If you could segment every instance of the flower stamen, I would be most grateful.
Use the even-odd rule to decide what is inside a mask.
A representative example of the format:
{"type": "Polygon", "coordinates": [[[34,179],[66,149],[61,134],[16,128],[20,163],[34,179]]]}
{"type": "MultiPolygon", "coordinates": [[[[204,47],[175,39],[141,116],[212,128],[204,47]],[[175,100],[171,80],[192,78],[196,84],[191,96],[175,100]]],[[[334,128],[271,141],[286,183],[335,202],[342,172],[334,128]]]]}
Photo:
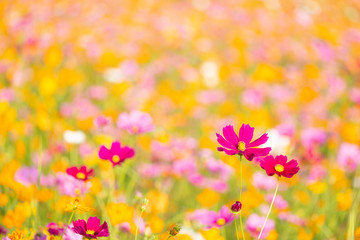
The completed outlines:
{"type": "Polygon", "coordinates": [[[243,151],[246,149],[246,145],[245,142],[241,141],[240,141],[238,145],[238,150],[243,151]]]}
{"type": "Polygon", "coordinates": [[[276,164],[275,167],[275,169],[277,172],[281,172],[280,173],[284,171],[284,166],[280,164],[276,164]]]}

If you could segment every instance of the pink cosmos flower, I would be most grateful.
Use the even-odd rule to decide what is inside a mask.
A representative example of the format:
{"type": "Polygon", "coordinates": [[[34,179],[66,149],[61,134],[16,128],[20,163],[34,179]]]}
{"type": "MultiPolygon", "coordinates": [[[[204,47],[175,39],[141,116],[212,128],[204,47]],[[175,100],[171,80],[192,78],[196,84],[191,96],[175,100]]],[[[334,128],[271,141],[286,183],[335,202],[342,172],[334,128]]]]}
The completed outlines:
{"type": "Polygon", "coordinates": [[[123,163],[126,159],[131,158],[135,155],[134,149],[131,148],[127,146],[121,147],[121,145],[119,141],[114,141],[112,144],[110,149],[106,148],[103,144],[101,147],[98,153],[99,158],[104,160],[108,160],[112,163],[114,167],[123,163]]]}
{"type": "Polygon", "coordinates": [[[358,145],[349,143],[342,143],[339,150],[338,157],[338,161],[339,165],[351,171],[354,171],[359,163],[360,163],[360,150],[358,145]]]}
{"type": "MultiPolygon", "coordinates": [[[[288,206],[288,202],[280,195],[277,195],[274,202],[274,206],[278,209],[281,210],[287,209],[289,205],[288,206]]],[[[273,194],[268,194],[266,197],[266,201],[270,203],[271,203],[273,196],[273,194]]]]}
{"type": "Polygon", "coordinates": [[[264,134],[256,140],[252,141],[253,137],[254,129],[247,124],[242,124],[242,125],[239,131],[239,136],[236,134],[232,125],[225,126],[223,129],[223,133],[224,137],[217,133],[216,135],[218,143],[222,146],[217,148],[218,151],[223,151],[229,155],[234,155],[236,154],[243,155],[247,160],[252,161],[254,157],[259,156],[264,156],[268,155],[271,150],[271,147],[263,148],[256,148],[265,143],[268,139],[267,133],[264,134]]]}
{"type": "Polygon", "coordinates": [[[78,180],[73,177],[61,172],[60,172],[56,174],[56,183],[58,187],[61,194],[72,196],[74,197],[80,195],[87,193],[91,186],[91,183],[78,180]]]}
{"type": "Polygon", "coordinates": [[[326,140],[327,136],[326,132],[322,129],[318,128],[309,128],[302,131],[301,138],[302,145],[306,147],[304,148],[310,149],[314,147],[314,145],[319,145],[323,144],[326,140]]]}
{"type": "MultiPolygon", "coordinates": [[[[265,220],[265,217],[262,217],[256,214],[251,214],[247,220],[246,223],[246,227],[250,234],[255,238],[257,238],[260,232],[262,226],[265,220]]],[[[268,237],[269,232],[275,228],[275,223],[273,220],[269,219],[268,219],[262,233],[261,238],[262,239],[266,239],[267,235],[268,237]]]]}
{"type": "Polygon", "coordinates": [[[99,116],[95,118],[94,121],[94,125],[98,128],[104,127],[109,125],[112,121],[111,117],[101,116],[99,116]]]}
{"type": "Polygon", "coordinates": [[[234,215],[227,206],[223,206],[220,210],[219,212],[211,211],[204,209],[197,210],[193,212],[188,215],[189,220],[193,220],[198,221],[202,226],[203,224],[206,228],[210,228],[215,227],[220,228],[228,223],[233,221],[234,219],[234,215]]]}
{"type": "Polygon", "coordinates": [[[267,175],[262,172],[255,172],[252,178],[252,182],[255,187],[259,189],[268,190],[275,189],[277,184],[277,183],[276,179],[267,175]]]}
{"type": "Polygon", "coordinates": [[[83,181],[85,181],[92,177],[94,174],[94,170],[92,169],[87,169],[87,167],[86,166],[82,166],[79,168],[78,169],[75,165],[74,167],[67,168],[66,173],[71,176],[72,176],[77,179],[83,181]]]}
{"type": "Polygon", "coordinates": [[[126,129],[130,134],[136,134],[145,133],[153,130],[154,128],[152,117],[147,113],[142,112],[138,111],[133,111],[128,114],[129,113],[124,113],[120,114],[117,123],[118,127],[122,129],[126,129]]]}
{"type": "Polygon", "coordinates": [[[73,226],[72,230],[76,233],[81,235],[89,239],[96,239],[99,237],[108,237],[109,235],[109,231],[108,226],[106,221],[102,224],[100,224],[101,222],[99,218],[95,217],[89,217],[89,218],[86,223],[84,219],[78,220],[73,222],[73,226]]]}
{"type": "Polygon", "coordinates": [[[287,178],[290,178],[297,173],[300,169],[296,160],[292,160],[288,162],[287,161],[287,157],[282,155],[279,155],[274,158],[272,155],[270,155],[266,157],[261,161],[260,165],[266,172],[269,176],[271,176],[275,174],[279,176],[283,176],[287,178]]]}
{"type": "Polygon", "coordinates": [[[27,187],[28,187],[33,184],[36,184],[38,176],[38,172],[36,168],[37,167],[20,167],[16,172],[14,177],[15,181],[16,181],[27,187]]]}

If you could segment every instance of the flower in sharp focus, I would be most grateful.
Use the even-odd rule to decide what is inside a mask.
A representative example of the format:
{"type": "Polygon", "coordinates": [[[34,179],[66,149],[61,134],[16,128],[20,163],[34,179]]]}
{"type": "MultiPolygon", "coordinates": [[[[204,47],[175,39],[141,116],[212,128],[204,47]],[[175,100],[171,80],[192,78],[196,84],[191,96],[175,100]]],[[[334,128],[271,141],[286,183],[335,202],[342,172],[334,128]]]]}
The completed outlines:
{"type": "Polygon", "coordinates": [[[142,112],[138,111],[133,111],[128,114],[129,113],[124,113],[120,114],[117,123],[118,127],[122,129],[126,129],[130,134],[136,134],[148,132],[152,131],[154,128],[152,117],[147,113],[142,112]]]}
{"type": "Polygon", "coordinates": [[[102,225],[100,219],[96,217],[89,217],[89,218],[86,223],[84,219],[74,221],[72,230],[76,233],[81,235],[85,238],[92,239],[96,239],[99,237],[108,237],[109,235],[109,231],[108,226],[106,220],[102,225]]]}
{"type": "Polygon", "coordinates": [[[103,144],[101,147],[98,153],[99,158],[105,160],[109,160],[113,165],[114,166],[119,165],[127,159],[133,157],[135,154],[134,149],[131,148],[127,146],[121,147],[121,146],[120,142],[117,141],[113,142],[110,149],[106,148],[103,144]]]}
{"type": "Polygon", "coordinates": [[[261,148],[257,148],[262,144],[266,143],[268,139],[267,133],[264,134],[257,139],[252,141],[253,137],[254,129],[247,124],[242,124],[242,125],[239,131],[239,136],[236,134],[232,125],[225,126],[223,129],[223,133],[224,137],[217,133],[216,135],[218,143],[222,146],[217,148],[218,151],[224,151],[226,154],[231,155],[239,154],[244,156],[247,160],[252,161],[254,157],[259,156],[264,156],[268,155],[271,150],[271,147],[261,148]]]}
{"type": "Polygon", "coordinates": [[[297,173],[300,169],[296,160],[287,161],[287,157],[283,155],[279,155],[274,158],[274,156],[270,155],[266,157],[261,161],[260,165],[266,172],[269,176],[271,176],[275,174],[279,176],[283,176],[287,178],[290,178],[297,173]]]}
{"type": "Polygon", "coordinates": [[[79,180],[85,181],[89,179],[93,176],[94,176],[94,170],[92,169],[87,169],[87,167],[86,166],[82,166],[79,168],[78,169],[75,165],[74,167],[67,168],[66,173],[71,176],[79,180]]]}

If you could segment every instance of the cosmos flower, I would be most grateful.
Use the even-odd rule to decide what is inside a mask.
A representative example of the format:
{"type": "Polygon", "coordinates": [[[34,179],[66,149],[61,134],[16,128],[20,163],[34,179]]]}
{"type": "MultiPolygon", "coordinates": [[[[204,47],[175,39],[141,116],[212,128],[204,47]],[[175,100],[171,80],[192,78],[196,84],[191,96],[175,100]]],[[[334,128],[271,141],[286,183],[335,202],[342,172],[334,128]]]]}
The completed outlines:
{"type": "Polygon", "coordinates": [[[66,130],[63,135],[65,142],[72,144],[79,144],[85,142],[86,138],[86,136],[84,132],[80,131],[76,131],[66,130]]]}
{"type": "Polygon", "coordinates": [[[204,209],[199,209],[188,215],[189,220],[194,220],[205,226],[207,228],[211,228],[213,227],[220,228],[225,225],[234,220],[234,215],[227,206],[223,206],[220,210],[219,212],[211,211],[204,209]]]}
{"type": "Polygon", "coordinates": [[[358,145],[350,143],[342,143],[340,146],[337,159],[339,165],[344,168],[350,171],[354,171],[359,163],[360,163],[360,149],[358,145]]]}
{"type": "Polygon", "coordinates": [[[131,148],[127,146],[121,147],[121,143],[115,140],[112,144],[110,149],[106,148],[103,144],[101,147],[98,153],[99,158],[105,160],[109,160],[113,165],[114,168],[117,165],[119,165],[125,161],[126,159],[131,158],[135,155],[134,149],[131,148]]]}
{"type": "Polygon", "coordinates": [[[99,218],[95,217],[89,217],[87,221],[83,220],[84,219],[78,220],[73,222],[73,226],[72,230],[76,233],[81,235],[86,238],[91,239],[96,239],[99,237],[108,237],[109,235],[109,231],[108,226],[106,221],[102,224],[100,224],[101,222],[99,218]]]}
{"type": "Polygon", "coordinates": [[[99,116],[94,119],[94,125],[98,128],[104,127],[109,125],[112,121],[111,117],[103,116],[99,116]]]}
{"type": "Polygon", "coordinates": [[[79,168],[78,169],[75,165],[74,167],[67,168],[66,173],[71,176],[72,176],[77,179],[83,181],[85,181],[91,178],[94,174],[94,170],[93,169],[89,169],[89,171],[86,166],[82,166],[79,168]]]}
{"type": "Polygon", "coordinates": [[[231,207],[231,210],[234,214],[239,213],[242,207],[242,205],[240,201],[236,201],[231,207]]]}
{"type": "Polygon", "coordinates": [[[79,180],[67,174],[60,172],[56,174],[56,184],[61,194],[63,194],[71,196],[77,196],[82,195],[89,191],[91,184],[92,183],[79,180]]]}
{"type": "Polygon", "coordinates": [[[58,236],[62,234],[64,230],[64,228],[60,227],[59,226],[59,225],[53,222],[50,222],[47,226],[49,234],[54,236],[58,236]]]}
{"type": "Polygon", "coordinates": [[[279,176],[283,176],[287,178],[290,178],[297,173],[300,169],[296,160],[287,161],[287,157],[283,155],[279,155],[274,158],[272,155],[270,155],[266,157],[261,161],[260,165],[266,172],[269,176],[271,176],[275,174],[279,176]]]}
{"type": "MultiPolygon", "coordinates": [[[[256,236],[257,238],[259,234],[261,229],[259,226],[262,226],[265,220],[265,217],[262,217],[256,214],[251,214],[247,220],[246,223],[246,227],[251,236],[255,238],[256,236]]],[[[261,238],[262,239],[266,239],[270,232],[272,230],[275,228],[275,224],[273,220],[269,219],[268,220],[262,233],[261,238]]]]}
{"type": "Polygon", "coordinates": [[[149,132],[153,130],[154,128],[152,117],[147,113],[142,112],[138,111],[133,111],[128,114],[129,113],[123,113],[119,115],[118,119],[117,124],[120,129],[125,129],[131,134],[137,134],[149,132]]]}
{"type": "Polygon", "coordinates": [[[252,141],[253,137],[254,129],[247,124],[242,124],[242,125],[239,131],[239,136],[236,134],[232,125],[225,126],[223,129],[223,133],[224,137],[217,133],[216,135],[218,143],[222,146],[217,148],[218,151],[224,151],[226,154],[231,155],[239,154],[244,156],[247,160],[252,161],[254,157],[259,156],[264,156],[268,155],[271,150],[271,147],[263,148],[257,148],[262,144],[266,143],[268,139],[267,133],[264,134],[256,140],[252,141]]]}

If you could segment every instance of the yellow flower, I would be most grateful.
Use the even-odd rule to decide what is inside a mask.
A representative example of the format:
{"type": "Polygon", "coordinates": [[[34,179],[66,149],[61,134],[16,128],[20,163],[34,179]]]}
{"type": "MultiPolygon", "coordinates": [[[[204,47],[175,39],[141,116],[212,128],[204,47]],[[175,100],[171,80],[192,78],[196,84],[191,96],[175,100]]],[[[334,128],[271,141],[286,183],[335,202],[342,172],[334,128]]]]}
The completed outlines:
{"type": "Polygon", "coordinates": [[[314,193],[317,194],[321,194],[325,192],[328,186],[327,186],[325,182],[316,182],[312,184],[307,187],[314,193]]]}
{"type": "Polygon", "coordinates": [[[108,215],[113,226],[114,225],[121,224],[121,223],[128,222],[132,222],[134,217],[134,207],[128,205],[124,203],[111,203],[113,204],[109,204],[106,208],[108,215]]]}
{"type": "Polygon", "coordinates": [[[206,188],[199,194],[198,195],[196,199],[203,207],[207,207],[208,208],[212,206],[217,203],[218,203],[219,199],[220,199],[220,195],[216,192],[211,189],[206,188]]]}
{"type": "Polygon", "coordinates": [[[151,216],[153,217],[150,217],[148,221],[150,225],[151,231],[156,234],[161,232],[164,228],[165,224],[163,220],[160,218],[156,216],[151,216]]]}
{"type": "Polygon", "coordinates": [[[0,207],[2,207],[6,206],[8,202],[8,198],[6,194],[0,194],[0,207]]]}
{"type": "Polygon", "coordinates": [[[76,199],[70,202],[65,206],[64,211],[67,212],[72,212],[74,211],[78,213],[83,213],[93,211],[95,211],[95,209],[90,207],[88,207],[84,205],[80,204],[80,200],[76,198],[76,199]]]}
{"type": "Polygon", "coordinates": [[[62,52],[60,48],[55,46],[53,46],[48,49],[47,50],[44,57],[44,61],[47,66],[51,67],[55,67],[59,65],[62,62],[63,56],[62,52]]]}
{"type": "Polygon", "coordinates": [[[346,211],[350,209],[352,204],[352,191],[349,189],[342,193],[337,193],[336,197],[338,209],[341,210],[346,211]]]}
{"type": "Polygon", "coordinates": [[[298,239],[301,240],[311,240],[313,239],[313,235],[315,234],[311,233],[307,233],[305,229],[301,228],[302,229],[299,229],[298,235],[298,239]]]}
{"type": "Polygon", "coordinates": [[[154,213],[165,213],[169,204],[169,197],[166,193],[158,191],[159,190],[152,190],[147,194],[147,198],[149,201],[149,209],[154,213]]]}
{"type": "Polygon", "coordinates": [[[212,228],[208,230],[202,230],[200,231],[201,235],[206,239],[204,240],[221,240],[225,239],[220,235],[220,229],[216,228],[212,228]]]}
{"type": "Polygon", "coordinates": [[[18,231],[14,231],[14,232],[8,235],[8,237],[12,240],[20,240],[24,239],[22,237],[22,232],[18,231]]]}

